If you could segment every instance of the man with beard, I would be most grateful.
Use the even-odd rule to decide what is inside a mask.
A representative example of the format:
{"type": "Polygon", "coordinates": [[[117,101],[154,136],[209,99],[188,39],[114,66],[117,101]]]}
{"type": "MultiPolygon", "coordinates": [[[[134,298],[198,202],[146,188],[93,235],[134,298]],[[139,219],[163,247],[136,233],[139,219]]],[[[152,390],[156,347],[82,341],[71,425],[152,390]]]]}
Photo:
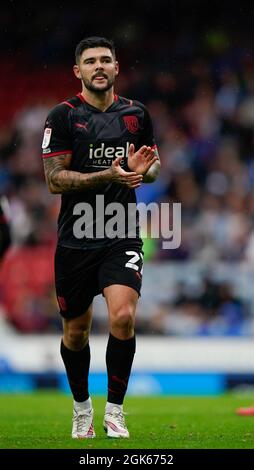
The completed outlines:
{"type": "Polygon", "coordinates": [[[51,111],[46,121],[42,147],[46,181],[51,192],[62,195],[61,207],[58,222],[58,241],[55,258],[55,270],[56,292],[63,323],[63,337],[61,343],[61,354],[74,400],[72,438],[95,438],[92,402],[89,394],[88,379],[90,360],[89,334],[92,320],[92,305],[94,296],[101,294],[105,297],[109,320],[109,336],[106,353],[106,362],[108,378],[108,393],[103,425],[108,437],[129,438],[129,433],[124,420],[123,405],[135,352],[135,336],[134,327],[136,307],[141,288],[143,251],[139,228],[135,190],[144,182],[153,182],[158,176],[160,165],[149,114],[144,105],[136,101],[118,96],[114,92],[114,83],[119,71],[113,41],[100,37],[91,37],[82,40],[76,47],[76,63],[73,68],[75,76],[82,82],[82,91],[74,97],[59,104],[51,111]],[[116,208],[117,214],[113,224],[111,216],[116,208]]]}

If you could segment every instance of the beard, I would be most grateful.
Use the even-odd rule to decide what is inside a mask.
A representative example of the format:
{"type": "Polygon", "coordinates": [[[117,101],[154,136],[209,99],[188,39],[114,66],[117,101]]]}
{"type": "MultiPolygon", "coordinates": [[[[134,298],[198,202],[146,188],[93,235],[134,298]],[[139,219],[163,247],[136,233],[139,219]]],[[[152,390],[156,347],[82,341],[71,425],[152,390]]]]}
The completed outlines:
{"type": "Polygon", "coordinates": [[[93,83],[93,80],[88,80],[84,78],[82,78],[82,81],[84,85],[89,91],[99,93],[103,93],[111,89],[114,84],[115,80],[115,77],[110,79],[108,77],[107,80],[107,84],[102,88],[96,87],[98,86],[93,83]]]}

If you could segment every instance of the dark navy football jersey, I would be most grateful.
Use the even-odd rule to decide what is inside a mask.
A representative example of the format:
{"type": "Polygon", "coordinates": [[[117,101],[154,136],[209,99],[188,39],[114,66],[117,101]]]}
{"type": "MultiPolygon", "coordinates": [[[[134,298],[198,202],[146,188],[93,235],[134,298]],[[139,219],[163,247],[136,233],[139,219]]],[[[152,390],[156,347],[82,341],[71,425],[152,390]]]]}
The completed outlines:
{"type": "MultiPolygon", "coordinates": [[[[116,95],[113,103],[106,111],[102,111],[86,102],[81,94],[59,104],[51,110],[46,121],[42,146],[43,158],[53,158],[58,155],[71,154],[71,161],[70,170],[85,173],[103,171],[110,167],[116,157],[122,156],[121,166],[128,172],[127,159],[129,146],[133,142],[136,151],[143,145],[155,147],[152,122],[148,112],[143,104],[116,95]]],[[[136,204],[135,190],[116,183],[109,183],[99,188],[86,190],[82,192],[63,193],[58,221],[58,231],[59,245],[76,248],[91,248],[109,245],[114,242],[115,238],[139,237],[138,212],[135,208],[135,234],[128,224],[128,208],[132,214],[136,204]],[[114,207],[112,203],[120,203],[124,209],[122,216],[121,232],[119,236],[119,211],[117,222],[117,237],[114,236],[115,231],[108,235],[109,230],[101,234],[101,226],[96,230],[96,224],[102,220],[105,227],[110,218],[113,229],[114,207]],[[88,222],[86,210],[87,204],[94,210],[88,222]],[[101,211],[103,201],[105,210],[103,215],[101,211]]],[[[129,219],[133,220],[132,215],[129,219]]]]}

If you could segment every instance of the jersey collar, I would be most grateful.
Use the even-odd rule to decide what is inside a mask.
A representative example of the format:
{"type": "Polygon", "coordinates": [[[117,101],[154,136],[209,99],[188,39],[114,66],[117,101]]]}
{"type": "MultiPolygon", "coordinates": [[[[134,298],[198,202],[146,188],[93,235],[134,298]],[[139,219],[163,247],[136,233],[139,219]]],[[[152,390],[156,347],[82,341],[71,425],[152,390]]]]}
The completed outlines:
{"type": "Polygon", "coordinates": [[[81,93],[80,91],[76,96],[84,103],[94,109],[98,111],[99,112],[106,112],[111,109],[111,108],[119,99],[119,95],[115,94],[114,95],[114,102],[104,111],[102,111],[90,104],[86,101],[84,97],[81,93]]]}

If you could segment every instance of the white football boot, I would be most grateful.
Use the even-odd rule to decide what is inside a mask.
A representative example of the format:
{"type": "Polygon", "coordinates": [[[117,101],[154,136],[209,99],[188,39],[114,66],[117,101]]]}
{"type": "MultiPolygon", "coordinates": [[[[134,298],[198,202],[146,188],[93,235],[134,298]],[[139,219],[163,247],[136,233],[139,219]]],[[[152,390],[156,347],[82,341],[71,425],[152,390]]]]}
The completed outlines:
{"type": "Polygon", "coordinates": [[[80,439],[93,438],[96,436],[94,429],[93,422],[93,409],[87,410],[82,410],[76,411],[74,407],[73,414],[73,421],[72,434],[72,438],[76,439],[80,439]]]}
{"type": "Polygon", "coordinates": [[[118,406],[114,406],[116,407],[113,407],[109,410],[105,412],[104,420],[103,425],[105,432],[106,432],[108,437],[113,438],[129,438],[129,432],[126,426],[124,416],[124,412],[118,406]]]}

